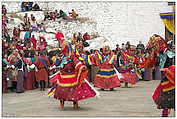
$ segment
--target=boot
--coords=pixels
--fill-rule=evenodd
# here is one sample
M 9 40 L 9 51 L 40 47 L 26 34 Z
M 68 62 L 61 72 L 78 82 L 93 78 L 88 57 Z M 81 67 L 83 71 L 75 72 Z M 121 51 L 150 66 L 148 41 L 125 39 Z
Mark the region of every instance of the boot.
M 64 110 L 64 104 L 60 104 L 60 106 L 59 106 L 61 110 Z
M 129 83 L 125 82 L 125 88 L 128 88 L 128 84 Z
M 81 107 L 77 104 L 79 103 L 74 101 L 73 104 L 73 108 L 75 109 L 79 109 Z
M 110 91 L 114 91 L 114 88 L 111 88 Z
M 45 91 L 45 81 L 43 81 L 43 85 L 42 90 Z
M 64 110 L 64 101 L 62 100 L 60 100 L 60 103 L 59 108 L 62 110 Z
M 168 117 L 168 109 L 166 108 L 164 109 L 163 109 L 162 113 L 162 117 Z
M 40 83 L 40 91 L 44 90 L 43 89 L 42 81 L 38 82 Z
M 133 85 L 132 83 L 131 88 L 135 88 L 136 87 L 134 83 Z

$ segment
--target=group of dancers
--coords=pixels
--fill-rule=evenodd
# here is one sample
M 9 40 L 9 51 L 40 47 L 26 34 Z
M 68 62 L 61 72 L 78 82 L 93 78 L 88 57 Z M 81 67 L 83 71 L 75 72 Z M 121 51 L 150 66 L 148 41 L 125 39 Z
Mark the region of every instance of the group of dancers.
M 114 88 L 122 86 L 120 82 L 125 82 L 126 86 L 130 82 L 133 86 L 139 80 L 137 75 L 131 66 L 131 62 L 132 58 L 128 53 L 122 53 L 126 60 L 123 61 L 124 65 L 130 65 L 126 67 L 122 67 L 123 65 L 117 65 L 117 59 L 115 54 L 111 50 L 109 46 L 104 46 L 102 52 L 97 50 L 89 55 L 85 55 L 83 51 L 83 47 L 81 43 L 81 45 L 75 45 L 75 49 L 73 49 L 71 44 L 67 41 L 61 40 L 61 52 L 63 55 L 62 60 L 59 66 L 59 71 L 52 76 L 50 81 L 54 84 L 49 93 L 54 93 L 54 98 L 59 100 L 60 102 L 59 108 L 63 110 L 65 101 L 72 101 L 75 109 L 79 109 L 78 101 L 89 98 L 94 97 L 100 93 L 93 87 L 98 88 L 102 90 L 107 90 L 107 89 L 111 91 L 115 89 Z M 160 68 L 162 78 L 161 82 L 155 91 L 152 97 L 157 105 L 158 109 L 163 109 L 162 116 L 168 116 L 169 110 L 175 108 L 175 91 L 174 93 L 175 87 L 175 67 L 172 63 L 166 68 Z M 98 69 L 96 71 L 96 75 L 93 82 L 93 86 L 89 83 L 88 74 L 87 64 L 94 66 L 98 66 Z M 165 53 L 168 49 L 163 49 Z M 156 36 L 152 36 L 155 37 L 160 37 Z M 158 49 L 154 50 L 155 51 Z

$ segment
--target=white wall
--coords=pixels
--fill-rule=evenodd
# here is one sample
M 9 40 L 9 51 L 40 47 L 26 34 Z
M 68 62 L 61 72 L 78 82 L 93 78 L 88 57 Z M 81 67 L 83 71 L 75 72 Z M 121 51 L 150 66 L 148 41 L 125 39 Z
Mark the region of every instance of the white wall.
M 61 9 L 68 13 L 71 9 L 75 9 L 79 14 L 79 16 L 84 17 L 89 17 L 93 19 L 93 20 L 97 22 L 97 26 L 96 29 L 101 35 L 106 37 L 108 40 L 112 42 L 112 44 L 120 44 L 124 42 L 129 41 L 133 44 L 137 44 L 139 40 L 143 41 L 146 44 L 150 36 L 154 34 L 154 33 L 162 35 L 164 38 L 164 26 L 160 18 L 159 13 L 163 12 L 167 12 L 171 11 L 171 8 L 169 7 L 167 2 L 150 2 L 152 1 L 146 2 L 122 2 L 116 1 L 118 2 L 57 2 L 39 3 L 41 7 L 45 8 L 48 6 L 50 10 L 55 10 L 55 9 L 59 10 Z M 16 11 L 20 10 L 20 3 L 14 2 L 7 5 L 7 2 L 5 3 L 9 12 Z M 85 32 L 87 31 L 82 31 Z

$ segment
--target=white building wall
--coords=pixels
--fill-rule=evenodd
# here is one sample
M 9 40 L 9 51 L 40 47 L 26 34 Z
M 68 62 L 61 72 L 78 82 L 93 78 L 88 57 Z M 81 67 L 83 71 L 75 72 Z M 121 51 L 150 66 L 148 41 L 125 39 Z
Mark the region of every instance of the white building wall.
M 88 17 L 92 19 L 97 22 L 96 30 L 97 30 L 99 34 L 107 38 L 113 45 L 117 44 L 126 43 L 128 40 L 132 44 L 136 45 L 140 40 L 147 44 L 149 37 L 156 33 L 157 34 L 159 34 L 164 37 L 165 32 L 163 23 L 162 22 L 160 18 L 159 13 L 164 12 L 170 12 L 171 8 L 168 6 L 168 2 L 162 1 L 164 2 L 150 2 L 152 1 L 146 2 L 118 2 L 120 1 L 114 2 L 86 2 L 82 1 L 84 2 L 48 2 L 48 4 L 43 2 L 38 2 L 39 4 L 43 9 L 49 7 L 49 9 L 54 11 L 56 8 L 58 11 L 61 9 L 67 13 L 73 9 L 75 9 L 81 17 Z M 7 5 L 7 1 L 4 5 L 8 6 L 7 9 L 10 12 L 20 11 L 20 3 L 15 2 L 11 3 Z M 87 31 L 83 31 L 81 32 L 85 32 Z

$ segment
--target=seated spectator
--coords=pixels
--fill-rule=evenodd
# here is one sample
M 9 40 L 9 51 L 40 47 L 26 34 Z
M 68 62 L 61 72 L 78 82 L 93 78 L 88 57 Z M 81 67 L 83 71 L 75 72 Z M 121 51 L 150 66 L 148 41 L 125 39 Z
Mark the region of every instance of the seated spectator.
M 23 29 L 21 30 L 24 31 L 29 31 L 30 29 L 30 22 L 23 24 L 22 22 L 21 24 Z
M 57 18 L 63 18 L 64 20 L 71 21 L 73 19 L 68 16 L 67 15 L 64 11 L 60 10 L 59 12 L 60 16 Z
M 32 47 L 35 49 L 36 49 L 37 41 L 34 35 L 31 35 L 33 36 L 29 39 L 32 43 Z
M 38 23 L 38 28 L 37 28 L 39 32 L 46 32 L 46 29 L 43 23 L 39 24 Z
M 33 6 L 32 10 L 35 11 L 40 11 L 41 10 L 38 4 L 37 3 Z
M 83 39 L 86 40 L 91 40 L 90 36 L 87 32 L 83 35 Z
M 18 39 L 20 35 L 20 29 L 19 29 L 15 27 L 14 26 L 13 33 L 13 38 L 12 36 L 13 40 L 18 40 Z
M 78 15 L 74 10 L 73 8 L 71 13 L 69 13 L 69 14 L 71 18 L 75 19 L 79 16 Z
M 45 22 L 48 18 L 48 21 L 50 19 L 51 21 L 50 16 L 48 12 L 44 12 L 44 20 Z
M 32 22 L 36 22 L 36 19 L 34 15 L 32 13 L 31 16 L 31 20 Z
M 24 23 L 26 23 L 30 22 L 30 18 L 28 17 L 28 13 L 25 13 L 25 16 L 23 18 Z
M 50 20 L 56 21 L 55 20 L 55 13 L 54 12 L 50 12 Z
M 22 2 L 21 7 L 21 11 L 23 12 L 28 11 L 28 2 Z
M 37 23 L 36 19 L 32 13 L 31 16 L 31 22 L 30 20 L 31 26 L 33 31 L 37 31 L 38 30 L 37 27 Z
M 33 7 L 33 2 L 28 2 L 28 7 L 29 11 L 31 11 Z
M 55 13 L 55 18 L 58 18 L 60 16 L 57 10 L 55 10 L 54 15 Z

